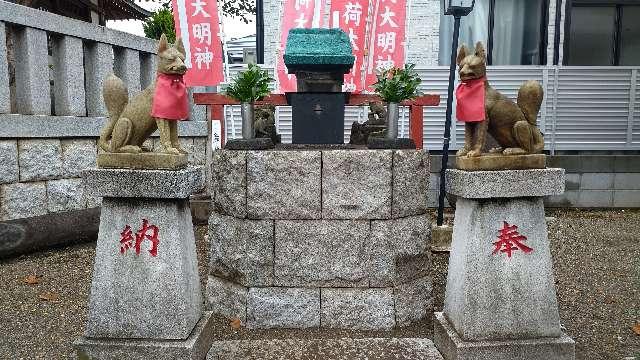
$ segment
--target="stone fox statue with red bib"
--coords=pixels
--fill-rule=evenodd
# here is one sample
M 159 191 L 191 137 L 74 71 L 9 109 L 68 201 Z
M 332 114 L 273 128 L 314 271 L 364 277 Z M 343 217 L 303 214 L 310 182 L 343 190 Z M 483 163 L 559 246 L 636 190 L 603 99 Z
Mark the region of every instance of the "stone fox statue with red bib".
M 500 152 L 506 155 L 530 154 L 539 153 L 544 149 L 544 141 L 543 136 L 537 127 L 537 115 L 541 106 L 544 94 L 542 87 L 537 81 L 526 81 L 519 90 L 517 102 L 514 102 L 491 87 L 486 77 L 486 53 L 482 42 L 477 42 L 474 54 L 470 52 L 464 45 L 459 49 L 456 62 L 459 67 L 460 84 L 456 91 L 457 106 L 456 110 L 458 121 L 465 122 L 465 146 L 457 152 L 457 156 L 477 157 L 481 155 L 488 132 L 501 147 L 490 150 L 494 153 Z
M 151 151 L 142 146 L 143 142 L 155 131 L 159 129 L 161 148 L 160 152 L 177 155 L 186 153 L 179 145 L 178 137 L 177 122 L 189 118 L 189 106 L 186 88 L 183 77 L 187 70 L 185 63 L 185 51 L 182 41 L 179 37 L 174 46 L 170 46 L 164 33 L 159 41 L 158 52 L 158 64 L 156 81 L 131 99 L 128 98 L 128 92 L 125 83 L 113 74 L 108 76 L 104 83 L 103 90 L 103 96 L 109 115 L 109 122 L 102 130 L 99 141 L 99 146 L 107 152 L 116 153 L 139 153 L 143 151 Z

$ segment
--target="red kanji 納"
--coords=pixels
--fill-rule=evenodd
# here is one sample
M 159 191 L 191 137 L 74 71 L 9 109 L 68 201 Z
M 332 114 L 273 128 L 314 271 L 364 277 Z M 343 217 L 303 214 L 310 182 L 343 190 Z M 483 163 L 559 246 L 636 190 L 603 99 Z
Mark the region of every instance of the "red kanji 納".
M 529 253 L 533 251 L 533 249 L 523 244 L 522 242 L 527 240 L 526 236 L 522 235 L 517 231 L 518 227 L 515 225 L 509 225 L 505 220 L 503 223 L 503 228 L 499 230 L 499 235 L 497 241 L 493 242 L 495 248 L 491 255 L 495 255 L 499 252 L 506 253 L 509 258 L 511 257 L 513 251 L 521 250 L 525 253 Z
M 158 236 L 159 232 L 159 228 L 155 225 L 150 225 L 148 219 L 143 219 L 142 226 L 135 234 L 135 244 L 133 244 L 133 236 L 130 225 L 126 225 L 124 229 L 121 233 L 121 237 L 120 241 L 121 245 L 120 251 L 123 255 L 129 248 L 134 247 L 137 255 L 140 255 L 141 247 L 142 242 L 146 239 L 150 240 L 152 245 L 149 252 L 153 258 L 157 256 L 159 240 Z

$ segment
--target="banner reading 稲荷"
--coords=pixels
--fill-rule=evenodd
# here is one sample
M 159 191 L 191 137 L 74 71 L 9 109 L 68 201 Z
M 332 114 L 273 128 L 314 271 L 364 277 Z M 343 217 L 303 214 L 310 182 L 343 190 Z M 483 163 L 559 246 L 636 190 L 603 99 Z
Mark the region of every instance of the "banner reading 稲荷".
M 406 0 L 389 1 L 385 0 L 373 0 L 373 10 L 372 27 L 369 40 L 369 55 L 367 61 L 365 87 L 368 88 L 377 81 L 376 71 L 393 67 L 403 67 L 405 58 L 405 32 L 406 10 Z
M 331 5 L 331 27 L 341 29 L 349 36 L 355 58 L 354 65 L 350 73 L 345 74 L 344 80 L 343 91 L 348 92 L 357 92 L 362 91 L 364 87 L 361 72 L 362 65 L 365 58 L 366 30 L 366 22 L 369 10 L 369 0 L 332 0 Z
M 186 54 L 185 64 L 189 69 L 184 78 L 187 86 L 212 86 L 217 85 L 224 80 L 223 69 L 223 51 L 220 37 L 218 9 L 216 0 L 172 0 L 173 9 L 176 32 L 176 36 L 182 36 Z
M 297 28 L 317 28 L 321 26 L 322 17 L 324 6 L 324 0 L 283 0 L 283 12 L 281 30 L 280 46 L 277 57 L 277 73 L 279 85 L 279 91 L 283 93 L 296 91 L 296 77 L 292 74 L 288 74 L 283 57 L 287 42 L 287 37 L 290 29 Z

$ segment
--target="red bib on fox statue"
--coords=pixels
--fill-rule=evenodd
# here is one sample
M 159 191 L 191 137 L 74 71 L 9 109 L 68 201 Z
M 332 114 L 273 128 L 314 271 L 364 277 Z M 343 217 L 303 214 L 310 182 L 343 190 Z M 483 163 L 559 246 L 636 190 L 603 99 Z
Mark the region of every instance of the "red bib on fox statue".
M 465 122 L 480 122 L 486 120 L 485 103 L 485 85 L 486 77 L 482 77 L 475 79 L 462 81 L 456 90 L 456 114 L 458 121 Z
M 183 75 L 173 74 L 165 74 L 159 73 L 157 76 L 155 89 L 152 106 L 151 115 L 156 118 L 172 120 L 186 120 L 189 116 L 189 105 L 188 101 L 187 88 L 183 79 Z

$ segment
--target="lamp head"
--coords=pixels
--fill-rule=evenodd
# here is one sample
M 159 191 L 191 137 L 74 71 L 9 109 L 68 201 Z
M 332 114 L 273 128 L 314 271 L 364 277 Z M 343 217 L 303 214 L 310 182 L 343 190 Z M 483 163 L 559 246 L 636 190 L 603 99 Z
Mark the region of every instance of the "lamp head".
M 444 0 L 445 10 L 445 15 L 452 15 L 455 17 L 467 16 L 473 9 L 475 4 L 475 0 Z

